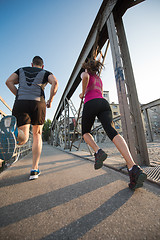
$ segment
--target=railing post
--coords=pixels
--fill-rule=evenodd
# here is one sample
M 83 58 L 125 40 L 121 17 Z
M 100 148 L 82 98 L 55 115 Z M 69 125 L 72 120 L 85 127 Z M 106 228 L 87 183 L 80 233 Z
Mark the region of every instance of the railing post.
M 69 116 L 69 106 L 68 102 L 64 100 L 64 135 L 65 139 L 63 140 L 65 140 L 65 144 L 64 148 L 66 149 L 70 149 L 70 131 Z
M 150 120 L 148 112 L 148 109 L 146 109 L 148 108 L 144 109 L 143 113 L 144 111 L 144 116 L 146 124 L 147 134 L 147 138 L 149 142 L 153 142 L 152 129 Z
M 123 133 L 135 162 L 140 165 L 149 165 L 148 151 L 147 148 L 143 126 L 141 116 L 140 109 L 140 105 L 138 99 L 135 83 L 128 47 L 124 29 L 123 25 L 122 18 L 119 18 L 118 22 L 114 23 L 114 18 L 112 13 L 107 21 L 107 25 L 110 42 L 112 54 L 113 62 L 115 73 L 116 82 L 118 94 L 119 103 L 121 115 Z

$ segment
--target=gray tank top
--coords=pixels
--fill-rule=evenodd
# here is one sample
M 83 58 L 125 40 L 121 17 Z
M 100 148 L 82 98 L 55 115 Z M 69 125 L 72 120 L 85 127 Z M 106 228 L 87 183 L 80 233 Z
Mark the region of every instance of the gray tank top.
M 19 78 L 19 84 L 16 100 L 33 100 L 40 101 L 44 102 L 45 100 L 44 89 L 48 82 L 48 76 L 53 73 L 47 71 L 40 68 L 32 67 L 25 67 L 17 70 L 15 73 L 18 74 Z

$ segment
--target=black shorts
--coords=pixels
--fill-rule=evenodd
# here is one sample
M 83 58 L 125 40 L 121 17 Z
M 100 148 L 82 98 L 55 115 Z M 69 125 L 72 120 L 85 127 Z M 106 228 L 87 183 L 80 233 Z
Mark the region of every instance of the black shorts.
M 82 116 L 82 135 L 84 135 L 86 133 L 90 133 L 92 127 L 96 117 L 97 116 L 103 127 L 106 133 L 111 140 L 113 140 L 113 139 L 118 133 L 113 126 L 112 117 L 112 112 L 109 104 L 107 100 L 103 98 L 95 98 L 97 99 L 93 99 L 85 103 L 84 106 Z
M 12 115 L 16 117 L 18 127 L 28 124 L 37 125 L 43 125 L 45 120 L 46 110 L 46 103 L 33 100 L 16 100 L 13 107 L 12 114 Z

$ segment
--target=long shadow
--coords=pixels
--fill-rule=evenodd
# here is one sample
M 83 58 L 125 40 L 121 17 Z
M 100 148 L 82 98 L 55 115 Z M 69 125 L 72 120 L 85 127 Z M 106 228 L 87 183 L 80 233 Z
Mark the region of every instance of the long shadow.
M 54 155 L 55 157 L 54 148 L 49 145 L 47 145 L 48 148 L 52 150 L 53 151 L 46 151 L 49 149 L 44 148 L 42 152 L 41 158 L 46 157 L 53 156 L 54 158 Z M 73 160 L 74 160 L 74 156 L 73 159 L 72 158 L 64 159 L 53 161 L 48 162 L 48 164 L 54 164 L 58 162 L 74 161 Z M 21 169 L 29 167 L 31 167 L 31 164 L 26 165 L 22 166 L 15 166 L 11 164 L 12 166 L 13 168 L 14 166 L 13 170 L 16 169 Z M 32 159 L 32 153 L 27 154 L 29 155 L 23 156 L 25 157 L 18 160 L 19 161 L 23 161 L 25 160 L 26 162 L 26 158 L 28 158 Z M 46 161 L 45 163 L 44 163 L 40 161 L 40 165 L 47 165 Z M 60 150 L 58 151 L 62 152 L 64 151 Z M 56 153 L 56 155 L 59 155 L 59 153 Z M 1 171 L 0 173 L 1 175 Z
M 62 162 L 66 163 L 65 162 L 75 161 L 74 157 L 72 160 L 72 158 L 68 158 L 66 159 L 62 160 L 64 159 L 58 160 L 53 160 L 48 162 L 44 161 L 46 162 L 41 162 L 40 160 L 39 166 L 51 165 L 55 165 L 57 163 L 64 163 Z M 30 168 L 31 166 L 31 164 L 26 164 L 28 165 L 14 166 L 13 166 L 12 170 L 17 170 L 26 168 Z M 23 159 L 22 160 L 23 162 Z
M 85 162 L 78 160 L 76 162 L 67 164 L 68 165 L 64 165 L 56 166 L 52 168 L 43 169 L 43 172 L 41 172 L 46 174 L 44 175 L 57 172 L 64 170 L 70 169 L 74 167 L 80 166 L 88 163 L 85 161 Z
M 28 182 L 29 174 L 30 173 L 25 173 L 27 174 L 22 174 L 18 176 L 14 176 L 6 178 L 1 179 L 0 184 L 0 188 L 7 187 L 5 186 L 10 186 L 26 182 Z
M 41 239 L 42 240 L 58 240 L 65 240 L 72 239 L 77 240 L 98 224 L 111 215 L 124 204 L 130 199 L 133 194 L 128 188 L 127 188 L 120 191 L 113 196 L 107 201 L 99 207 L 90 213 L 73 222 L 57 231 Z
M 19 202 L 0 208 L 0 227 L 3 227 L 35 215 L 39 213 L 50 209 L 70 201 L 79 197 L 85 194 L 95 190 L 112 182 L 113 182 L 113 180 L 111 176 L 105 173 L 105 174 L 80 182 L 74 184 L 66 187 L 37 196 L 23 201 Z M 115 176 L 115 180 L 119 179 Z
M 0 188 L 7 187 L 5 186 L 10 186 L 26 182 L 28 182 L 29 174 L 30 173 L 26 174 L 28 173 L 24 174 L 22 174 L 18 176 L 9 177 L 7 178 L 3 178 L 0 182 Z M 81 161 L 78 160 L 77 162 L 68 164 L 66 165 L 56 166 L 45 169 L 42 170 L 42 174 L 40 175 L 44 174 L 45 176 L 49 174 L 57 172 L 79 166 L 86 164 L 86 162 L 81 160 Z M 41 163 L 40 165 L 42 165 Z M 43 165 L 45 165 L 44 163 Z

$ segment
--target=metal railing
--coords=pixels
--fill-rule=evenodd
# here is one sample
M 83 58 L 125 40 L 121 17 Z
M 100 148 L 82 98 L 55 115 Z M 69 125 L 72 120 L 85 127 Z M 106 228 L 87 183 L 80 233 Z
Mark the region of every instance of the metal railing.
M 158 99 L 154 101 L 146 104 L 141 105 L 140 107 L 142 115 L 143 123 L 144 130 L 147 142 L 160 141 L 160 99 Z M 69 142 L 71 142 L 73 137 L 74 132 L 73 129 L 73 122 L 75 122 L 77 118 L 77 114 L 76 114 L 72 117 L 68 116 L 71 114 L 67 114 L 69 119 L 68 121 L 70 126 L 64 124 L 65 119 L 65 115 L 63 110 L 62 114 L 56 122 L 56 130 L 52 136 L 52 144 L 56 146 L 60 146 L 62 148 L 66 148 L 65 142 L 66 134 L 64 133 L 68 132 L 68 138 Z M 100 123 L 96 123 L 93 128 L 91 132 L 97 142 L 103 142 L 108 141 L 107 134 L 103 131 L 102 126 Z M 77 127 L 76 135 L 74 143 L 82 140 L 81 135 L 81 116 L 80 116 Z M 121 129 L 121 117 L 120 115 L 112 119 L 115 125 L 119 126 L 119 129 Z M 71 107 L 69 103 L 69 109 L 71 113 L 72 111 L 72 105 Z M 121 134 L 123 134 L 122 131 L 116 130 Z M 79 144 L 77 144 L 77 151 L 79 148 Z
M 146 104 L 141 105 L 141 110 L 143 115 L 144 123 L 144 127 L 147 141 L 150 142 L 156 141 L 160 141 L 160 99 L 156 99 L 158 100 L 155 100 Z

